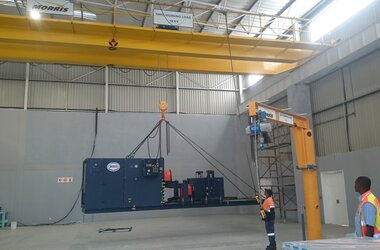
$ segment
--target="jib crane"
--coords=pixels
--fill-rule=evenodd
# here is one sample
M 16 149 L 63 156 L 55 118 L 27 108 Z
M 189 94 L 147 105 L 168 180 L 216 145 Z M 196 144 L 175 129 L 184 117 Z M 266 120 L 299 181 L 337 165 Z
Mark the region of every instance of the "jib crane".
M 303 182 L 304 190 L 305 208 L 307 223 L 307 232 L 308 240 L 314 240 L 322 238 L 319 197 L 318 191 L 317 170 L 315 152 L 313 138 L 313 132 L 309 125 L 309 121 L 307 118 L 284 111 L 271 106 L 253 101 L 251 101 L 248 106 L 248 114 L 250 118 L 251 127 L 256 128 L 255 131 L 259 131 L 260 123 L 268 120 L 283 124 L 292 128 L 294 145 L 298 166 L 296 167 L 302 171 Z

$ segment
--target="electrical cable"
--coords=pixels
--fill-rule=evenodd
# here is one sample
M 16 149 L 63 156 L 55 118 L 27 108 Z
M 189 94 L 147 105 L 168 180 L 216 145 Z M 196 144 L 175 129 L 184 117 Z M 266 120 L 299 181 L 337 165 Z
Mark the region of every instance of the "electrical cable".
M 92 150 L 90 158 L 94 157 L 93 156 L 96 144 L 96 141 L 98 129 L 98 108 L 96 108 L 95 123 L 95 133 L 94 137 Z
M 236 106 L 238 114 L 237 114 L 239 121 L 241 131 L 243 128 L 243 124 L 241 119 L 240 112 L 239 102 L 240 96 L 238 99 L 238 91 L 239 89 L 236 83 L 236 76 L 234 76 L 234 68 L 233 63 L 231 46 L 229 34 L 228 24 L 227 13 L 225 13 L 225 14 L 226 34 L 229 52 L 230 61 L 231 71 L 233 76 L 233 80 L 236 96 L 235 101 L 236 99 Z M 250 166 L 251 165 L 249 159 L 248 153 L 246 147 L 245 150 L 246 158 L 248 162 L 248 166 L 250 173 L 253 185 L 254 187 L 255 185 L 255 184 L 252 170 Z M 257 169 L 257 161 L 255 164 Z M 257 192 L 256 188 L 255 191 L 256 192 Z M 258 182 L 260 181 L 258 180 L 257 180 Z
M 95 15 L 105 15 L 110 13 L 107 11 L 101 11 L 101 13 L 96 13 L 89 9 L 89 7 L 88 9 L 86 5 L 82 3 L 82 6 L 89 12 Z
M 133 157 L 144 143 L 150 136 L 154 131 L 158 127 L 159 123 L 157 123 L 150 133 L 149 132 L 148 136 L 145 137 L 135 148 L 127 157 L 127 158 L 132 157 Z
M 153 71 L 153 73 L 149 73 L 145 70 L 143 70 L 144 74 L 150 77 L 151 77 L 157 74 L 158 71 Z
M 156 133 L 152 136 L 149 136 L 147 140 L 147 149 L 149 158 L 153 158 L 151 157 L 150 148 L 150 143 L 149 139 L 152 139 L 156 137 L 158 133 L 158 129 L 156 129 Z
M 161 136 L 162 134 L 161 129 L 161 125 L 162 119 L 160 122 L 160 126 L 158 127 L 159 131 L 159 140 L 158 147 L 158 151 L 156 158 L 157 160 L 158 158 L 158 152 L 160 157 L 161 158 L 162 158 L 161 149 Z
M 153 129 L 149 132 L 149 134 L 134 148 L 127 156 L 126 154 L 126 158 L 133 158 L 134 156 L 141 147 L 149 137 L 155 130 L 159 126 L 161 125 L 162 120 L 159 120 L 161 121 L 157 122 Z
M 143 22 L 144 20 L 145 19 L 141 19 L 141 20 L 133 16 L 135 15 L 131 14 L 131 12 L 127 11 L 126 10 L 127 15 L 131 17 L 135 20 L 139 22 Z
M 57 64 L 63 68 L 68 69 L 74 67 L 71 65 Z
M 20 222 L 16 222 L 19 224 L 23 226 L 41 226 L 56 225 L 60 222 L 67 218 L 71 213 L 74 209 L 77 203 L 82 192 L 83 184 L 83 182 L 82 182 L 80 190 L 78 194 L 74 203 L 69 211 L 65 216 L 60 219 L 56 221 L 51 223 L 47 223 L 31 224 L 25 224 Z M 76 224 L 76 222 L 67 222 L 69 223 L 59 224 L 60 225 L 69 225 Z
M 41 226 L 56 225 L 67 218 L 72 212 L 74 209 L 79 200 L 80 197 L 83 189 L 83 177 L 82 179 L 81 186 L 77 196 L 71 208 L 66 214 L 65 216 L 64 216 L 60 219 L 56 221 L 49 223 L 29 224 L 25 224 L 21 222 L 16 222 L 22 226 Z M 93 144 L 92 150 L 90 158 L 92 158 L 95 148 L 97 135 L 98 129 L 98 108 L 96 108 L 95 123 L 95 128 Z M 69 223 L 59 224 L 60 225 L 67 225 L 76 224 L 76 222 L 67 222 Z
M 125 70 L 120 68 L 119 67 L 119 71 L 121 71 L 121 72 L 126 74 L 130 72 L 132 70 L 130 69 Z
M 192 148 L 196 151 L 212 166 L 222 175 L 240 192 L 247 198 L 249 198 L 248 195 L 247 195 L 231 180 L 214 164 L 196 147 L 185 137 L 183 133 L 173 126 L 172 124 L 168 123 L 170 127 L 182 137 Z
M 167 155 L 169 155 L 170 151 L 170 128 L 167 122 L 166 123 L 166 143 Z

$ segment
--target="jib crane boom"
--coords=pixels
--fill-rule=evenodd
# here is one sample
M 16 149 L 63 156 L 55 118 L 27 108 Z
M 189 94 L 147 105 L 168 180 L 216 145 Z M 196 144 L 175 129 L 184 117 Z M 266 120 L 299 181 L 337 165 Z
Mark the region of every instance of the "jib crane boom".
M 302 172 L 304 190 L 305 208 L 307 223 L 307 232 L 308 240 L 314 240 L 322 238 L 319 197 L 318 191 L 317 170 L 315 152 L 313 138 L 313 132 L 309 125 L 309 121 L 307 118 L 297 115 L 263 104 L 251 101 L 248 106 L 248 111 L 249 117 L 259 120 L 262 118 L 274 121 L 283 124 L 292 128 L 293 134 L 294 147 L 296 151 L 296 155 L 298 167 Z

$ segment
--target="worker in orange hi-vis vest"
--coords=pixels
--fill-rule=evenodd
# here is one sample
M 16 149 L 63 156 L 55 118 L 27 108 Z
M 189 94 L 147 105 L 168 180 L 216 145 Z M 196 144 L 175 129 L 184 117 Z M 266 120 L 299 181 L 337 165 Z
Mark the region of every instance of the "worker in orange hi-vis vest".
M 261 210 L 261 216 L 264 221 L 265 221 L 265 227 L 269 241 L 270 244 L 266 247 L 266 250 L 275 250 L 276 248 L 276 244 L 274 227 L 275 219 L 275 204 L 272 195 L 273 195 L 272 190 L 268 189 L 265 189 L 265 199 L 262 205 Z

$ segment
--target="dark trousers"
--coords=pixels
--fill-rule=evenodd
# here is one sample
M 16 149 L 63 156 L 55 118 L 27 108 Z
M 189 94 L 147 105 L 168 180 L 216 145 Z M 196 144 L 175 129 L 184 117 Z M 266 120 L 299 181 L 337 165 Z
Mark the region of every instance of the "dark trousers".
M 265 227 L 269 241 L 271 246 L 275 246 L 276 244 L 275 237 L 274 224 L 274 220 L 270 221 L 265 221 Z

